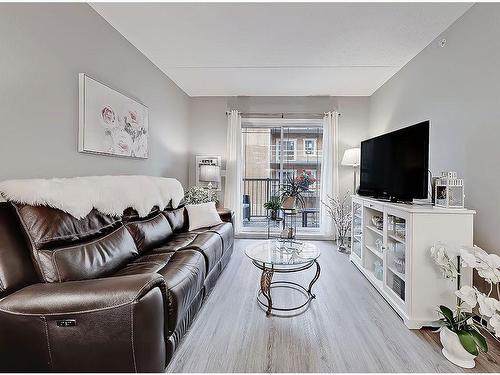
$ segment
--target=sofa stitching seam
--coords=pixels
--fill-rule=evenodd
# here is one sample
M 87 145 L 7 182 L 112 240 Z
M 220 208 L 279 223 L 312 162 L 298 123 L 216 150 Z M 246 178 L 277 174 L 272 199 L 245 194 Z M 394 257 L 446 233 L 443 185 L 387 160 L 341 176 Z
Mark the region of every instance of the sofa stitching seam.
M 48 329 L 48 325 L 45 316 L 41 316 L 42 321 L 43 320 L 45 328 L 45 332 L 47 344 L 47 346 L 49 357 L 49 365 L 52 369 L 53 366 L 52 353 L 51 354 L 50 339 Z
M 114 309 L 115 308 L 119 308 L 127 305 L 128 304 L 132 303 L 132 301 L 128 301 L 118 305 L 101 308 L 85 310 L 81 310 L 62 312 L 44 313 L 45 316 L 57 316 L 64 315 L 81 314 L 97 312 Z M 0 309 L 0 312 L 2 312 L 22 316 L 37 316 L 41 313 L 26 313 L 16 312 L 11 310 L 5 309 Z
M 134 345 L 134 312 L 133 314 L 134 303 L 131 303 L 130 307 L 130 311 L 131 317 L 130 315 L 131 321 L 131 339 L 132 353 L 134 368 L 134 372 L 136 373 L 138 372 L 137 369 L 136 357 Z
M 60 272 L 57 261 L 56 262 L 55 255 L 56 255 L 55 252 L 52 252 L 51 257 L 52 262 L 55 268 L 57 273 L 59 283 L 60 282 L 62 282 L 62 278 L 61 277 Z

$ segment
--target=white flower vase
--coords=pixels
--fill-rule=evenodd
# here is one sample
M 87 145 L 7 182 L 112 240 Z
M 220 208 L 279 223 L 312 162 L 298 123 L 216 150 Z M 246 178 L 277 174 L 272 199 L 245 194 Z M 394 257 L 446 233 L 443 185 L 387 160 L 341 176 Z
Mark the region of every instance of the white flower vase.
M 446 327 L 440 331 L 440 340 L 443 346 L 442 352 L 445 357 L 451 362 L 460 367 L 469 369 L 475 367 L 475 362 L 474 360 L 476 356 L 471 354 L 464 349 L 456 333 L 455 333 Z

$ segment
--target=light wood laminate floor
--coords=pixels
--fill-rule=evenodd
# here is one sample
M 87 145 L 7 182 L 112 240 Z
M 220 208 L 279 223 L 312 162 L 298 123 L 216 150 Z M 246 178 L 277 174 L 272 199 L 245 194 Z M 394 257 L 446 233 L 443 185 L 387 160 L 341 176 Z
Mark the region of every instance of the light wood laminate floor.
M 244 254 L 244 249 L 258 240 L 236 240 L 233 257 L 184 339 L 167 369 L 168 372 L 460 372 L 464 371 L 447 361 L 442 355 L 438 335 L 425 330 L 417 331 L 408 330 L 398 316 L 355 267 L 349 261 L 346 255 L 338 253 L 331 242 L 315 242 L 321 249 L 321 275 L 313 290 L 317 297 L 304 314 L 289 318 L 267 317 L 255 300 L 261 273 Z M 478 358 L 474 372 L 500 372 L 500 350 L 491 342 L 490 354 Z M 280 275 L 277 279 L 292 278 L 307 285 L 315 271 L 311 269 L 294 275 Z M 296 295 L 291 293 L 286 302 L 293 302 Z

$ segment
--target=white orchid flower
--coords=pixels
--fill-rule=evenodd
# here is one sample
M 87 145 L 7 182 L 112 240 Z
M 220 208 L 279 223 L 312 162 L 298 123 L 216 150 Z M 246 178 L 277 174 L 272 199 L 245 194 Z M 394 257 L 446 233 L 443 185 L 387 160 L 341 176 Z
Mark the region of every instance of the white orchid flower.
M 496 299 L 488 297 L 485 294 L 477 292 L 477 301 L 479 304 L 479 310 L 480 314 L 488 317 L 492 317 L 495 314 L 498 301 Z
M 499 256 L 496 254 L 489 254 L 488 259 L 488 263 L 491 267 L 496 269 L 500 268 L 500 256 Z
M 459 298 L 472 308 L 476 306 L 477 302 L 476 291 L 475 289 L 467 285 L 461 287 L 461 289 L 455 292 L 456 296 Z
M 495 313 L 491 318 L 489 322 L 490 322 L 490 324 L 493 328 L 495 332 L 496 337 L 499 337 L 500 339 L 500 315 L 497 313 Z
M 491 284 L 495 284 L 500 282 L 500 270 L 498 269 L 486 268 L 488 269 L 477 269 L 478 275 L 484 279 L 489 283 Z
M 431 256 L 435 262 L 439 267 L 444 277 L 452 279 L 457 278 L 458 274 L 457 268 L 453 259 L 455 259 L 458 254 L 457 250 L 446 245 L 442 244 L 436 244 L 430 248 Z
M 466 266 L 473 268 L 476 266 L 476 258 L 474 254 L 474 248 L 469 247 L 465 247 L 460 249 L 460 253 L 461 259 L 463 265 Z
M 438 265 L 445 266 L 449 263 L 449 260 L 444 250 L 445 249 L 439 249 L 436 254 L 436 258 L 435 259 Z

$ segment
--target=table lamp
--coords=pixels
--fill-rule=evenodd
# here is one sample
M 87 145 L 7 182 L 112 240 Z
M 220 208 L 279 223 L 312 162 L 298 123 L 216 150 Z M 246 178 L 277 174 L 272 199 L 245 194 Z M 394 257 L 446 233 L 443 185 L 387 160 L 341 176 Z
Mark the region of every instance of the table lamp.
M 360 148 L 351 148 L 346 150 L 345 149 L 341 163 L 341 165 L 345 166 L 349 166 L 353 167 L 353 173 L 354 177 L 353 182 L 353 194 L 356 194 L 356 169 L 360 164 Z
M 209 189 L 209 198 L 212 202 L 212 192 L 214 188 L 214 182 L 216 188 L 221 181 L 220 172 L 220 166 L 216 165 L 206 164 L 201 164 L 200 167 L 199 182 L 208 182 L 207 188 Z

